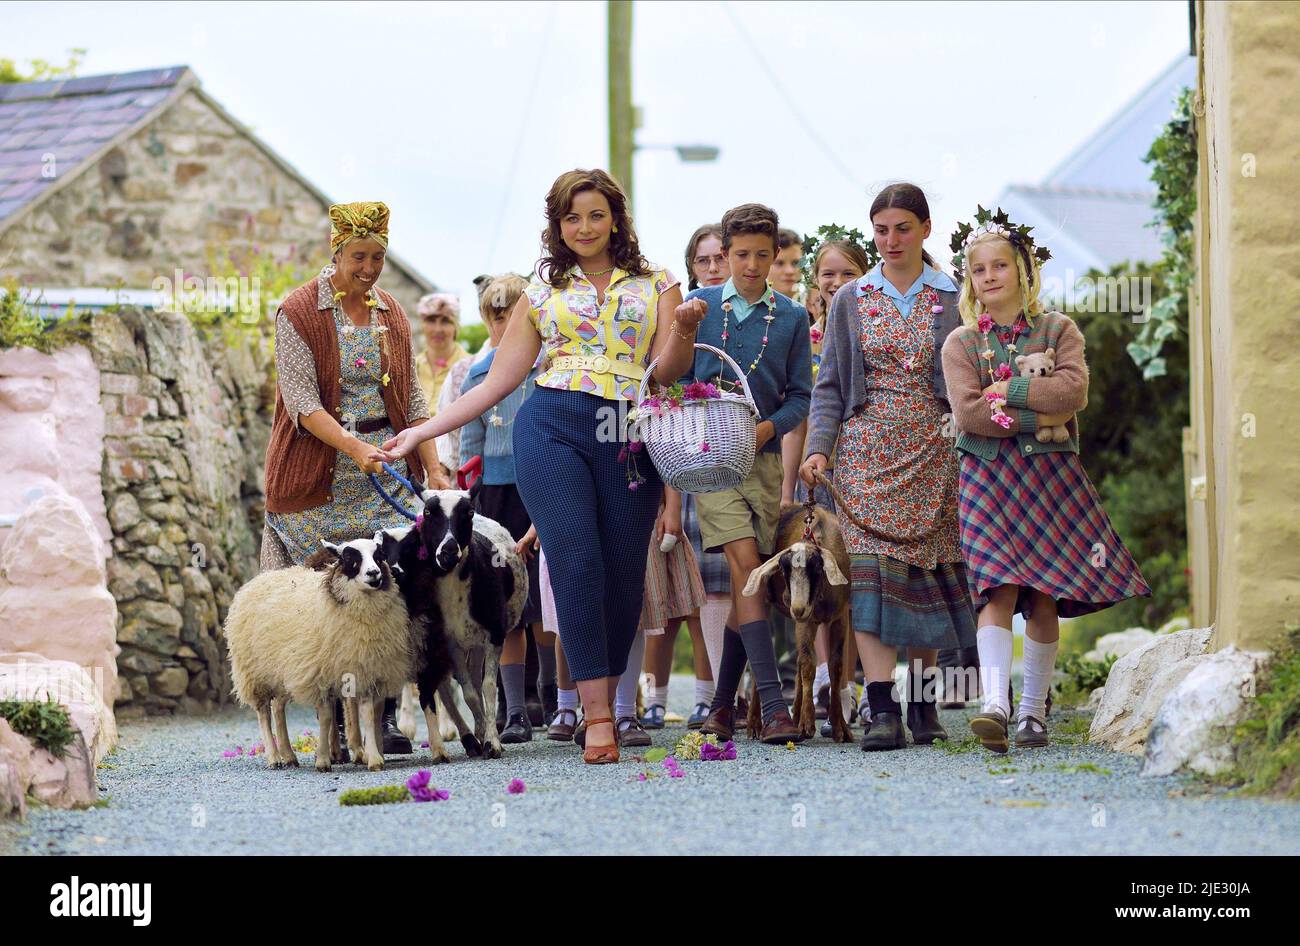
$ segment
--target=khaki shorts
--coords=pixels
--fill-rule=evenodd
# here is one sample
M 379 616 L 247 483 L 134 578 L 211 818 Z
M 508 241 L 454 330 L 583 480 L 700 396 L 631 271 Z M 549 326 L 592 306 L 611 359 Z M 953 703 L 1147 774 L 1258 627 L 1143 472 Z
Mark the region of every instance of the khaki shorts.
M 702 545 L 704 551 L 720 551 L 725 544 L 742 538 L 755 538 L 760 556 L 771 555 L 780 513 L 780 503 L 783 474 L 782 458 L 779 453 L 760 452 L 756 456 L 751 471 L 738 487 L 723 491 L 696 495 L 695 500 Z

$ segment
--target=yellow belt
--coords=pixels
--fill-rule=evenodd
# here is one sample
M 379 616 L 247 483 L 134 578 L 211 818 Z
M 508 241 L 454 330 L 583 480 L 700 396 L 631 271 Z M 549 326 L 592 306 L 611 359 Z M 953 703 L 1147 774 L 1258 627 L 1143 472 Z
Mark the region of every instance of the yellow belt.
M 609 358 L 605 355 L 587 356 L 557 356 L 552 360 L 549 367 L 560 370 L 577 370 L 588 371 L 598 374 L 610 374 L 638 380 L 643 378 L 646 370 L 644 366 Z

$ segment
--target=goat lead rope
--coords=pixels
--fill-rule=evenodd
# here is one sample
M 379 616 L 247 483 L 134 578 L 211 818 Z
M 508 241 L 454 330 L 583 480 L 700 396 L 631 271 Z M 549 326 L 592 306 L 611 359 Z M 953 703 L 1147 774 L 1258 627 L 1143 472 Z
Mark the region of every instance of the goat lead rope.
M 834 499 L 837 509 L 843 512 L 853 525 L 866 534 L 881 540 L 899 544 L 913 544 L 926 538 L 938 529 L 937 522 L 934 527 L 918 536 L 907 538 L 894 535 L 869 525 L 856 516 L 844 500 L 842 495 L 830 479 L 823 473 L 819 471 L 817 475 L 818 480 L 829 489 Z
M 418 517 L 401 504 L 383 488 L 376 475 L 372 473 L 366 475 L 373 487 L 387 503 L 409 520 L 413 521 Z M 391 465 L 385 462 L 380 465 L 385 471 L 418 497 L 422 494 Z

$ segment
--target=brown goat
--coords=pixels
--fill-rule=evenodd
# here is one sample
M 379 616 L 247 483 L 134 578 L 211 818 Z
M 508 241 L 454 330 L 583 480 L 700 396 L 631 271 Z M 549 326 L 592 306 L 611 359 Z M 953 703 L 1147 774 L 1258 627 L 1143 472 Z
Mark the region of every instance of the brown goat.
M 774 542 L 779 551 L 751 573 L 742 594 L 754 596 L 766 581 L 768 604 L 795 621 L 798 665 L 793 721 L 807 739 L 813 736 L 815 724 L 813 681 L 815 672 L 814 641 L 819 624 L 826 624 L 828 631 L 828 668 L 835 692 L 830 702 L 829 713 L 834 742 L 849 742 L 852 738 L 838 695 L 850 625 L 850 562 L 836 517 L 822 507 L 812 507 L 811 539 L 804 539 L 808 506 L 784 504 Z M 751 687 L 747 725 L 752 739 L 761 731 L 761 714 L 756 694 Z

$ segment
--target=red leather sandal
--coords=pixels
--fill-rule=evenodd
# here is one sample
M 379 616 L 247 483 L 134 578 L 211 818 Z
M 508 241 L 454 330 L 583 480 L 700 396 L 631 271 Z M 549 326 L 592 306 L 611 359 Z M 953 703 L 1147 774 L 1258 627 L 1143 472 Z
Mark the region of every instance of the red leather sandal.
M 587 739 L 584 749 L 583 759 L 586 764 L 602 764 L 617 763 L 620 758 L 618 742 L 608 745 L 594 745 Z M 613 719 L 607 716 L 602 718 L 592 718 L 585 721 L 589 732 L 591 726 L 607 723 L 613 724 Z M 617 741 L 617 732 L 614 737 Z

